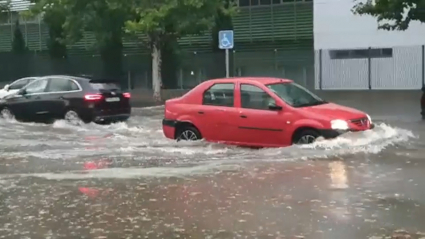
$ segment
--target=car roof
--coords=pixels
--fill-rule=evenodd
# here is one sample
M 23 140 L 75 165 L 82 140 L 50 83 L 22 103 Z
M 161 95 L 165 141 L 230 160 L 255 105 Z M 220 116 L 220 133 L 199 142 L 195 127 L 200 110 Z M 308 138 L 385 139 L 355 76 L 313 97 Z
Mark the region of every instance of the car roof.
M 67 78 L 75 80 L 82 82 L 101 83 L 117 83 L 117 82 L 111 79 L 104 78 L 100 77 L 97 77 L 89 75 L 80 75 L 76 76 L 64 75 L 50 75 L 42 77 L 52 77 Z
M 68 78 L 76 80 L 82 80 L 89 81 L 92 79 L 88 78 L 75 76 L 65 75 L 45 75 L 47 76 L 42 76 L 48 78 L 53 77 L 64 78 Z
M 250 82 L 257 82 L 263 84 L 285 83 L 287 83 L 293 82 L 292 80 L 288 79 L 272 77 L 232 77 L 230 78 L 222 78 L 212 79 L 208 81 L 227 81 L 225 82 L 232 81 L 238 81 L 247 83 Z

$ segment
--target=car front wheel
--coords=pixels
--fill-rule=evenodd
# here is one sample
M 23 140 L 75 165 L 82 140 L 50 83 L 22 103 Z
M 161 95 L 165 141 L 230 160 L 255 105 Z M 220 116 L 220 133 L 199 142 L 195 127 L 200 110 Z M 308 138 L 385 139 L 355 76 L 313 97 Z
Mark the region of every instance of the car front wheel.
M 183 127 L 179 132 L 176 139 L 179 141 L 183 140 L 186 141 L 192 141 L 201 140 L 202 138 L 202 137 L 199 131 L 194 127 Z
M 303 130 L 305 131 L 301 131 L 295 138 L 293 143 L 302 145 L 305 144 L 309 144 L 314 143 L 319 136 L 320 136 L 319 133 L 313 130 Z
M 3 108 L 0 112 L 1 119 L 2 118 L 8 120 L 14 119 L 14 116 L 12 112 L 7 108 Z

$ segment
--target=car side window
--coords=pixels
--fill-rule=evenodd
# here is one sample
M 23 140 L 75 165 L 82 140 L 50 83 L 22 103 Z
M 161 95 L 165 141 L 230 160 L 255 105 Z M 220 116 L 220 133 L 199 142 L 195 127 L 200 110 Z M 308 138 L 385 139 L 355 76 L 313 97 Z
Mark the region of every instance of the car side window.
M 28 84 L 29 82 L 29 80 L 27 79 L 24 79 L 16 81 L 10 85 L 9 90 L 18 90 L 22 88 Z
M 64 78 L 51 78 L 50 81 L 47 92 L 65 92 L 69 91 L 78 90 L 78 86 L 72 81 L 68 79 Z
M 241 107 L 243 108 L 252 109 L 265 110 L 269 110 L 269 105 L 274 104 L 276 104 L 276 101 L 266 92 L 262 89 L 254 85 L 248 84 L 241 84 Z
M 79 90 L 80 89 L 78 85 L 73 81 L 69 81 L 70 86 L 70 90 L 73 91 Z
M 39 93 L 45 92 L 47 84 L 48 84 L 48 80 L 46 79 L 42 79 L 34 81 L 25 87 L 26 93 L 26 94 L 30 94 Z
M 233 83 L 217 83 L 204 92 L 203 97 L 203 105 L 223 106 L 228 107 L 234 107 L 234 92 L 235 84 Z

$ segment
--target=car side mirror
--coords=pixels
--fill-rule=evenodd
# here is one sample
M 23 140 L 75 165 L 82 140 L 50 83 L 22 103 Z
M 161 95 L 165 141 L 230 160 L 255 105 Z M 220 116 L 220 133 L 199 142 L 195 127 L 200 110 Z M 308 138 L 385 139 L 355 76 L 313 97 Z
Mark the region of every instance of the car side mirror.
M 281 111 L 283 108 L 282 107 L 277 105 L 273 103 L 271 104 L 269 104 L 268 108 L 271 110 L 277 111 Z
M 9 91 L 10 85 L 8 84 L 6 84 L 3 89 L 6 91 Z
M 21 95 L 25 95 L 27 93 L 26 90 L 27 89 L 23 89 L 19 90 L 18 94 Z

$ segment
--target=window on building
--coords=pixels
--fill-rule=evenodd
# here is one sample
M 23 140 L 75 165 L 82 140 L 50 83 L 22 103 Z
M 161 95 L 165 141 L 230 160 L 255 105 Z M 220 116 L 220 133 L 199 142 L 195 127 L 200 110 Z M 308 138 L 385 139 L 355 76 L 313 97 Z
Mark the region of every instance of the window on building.
M 234 89 L 235 85 L 232 83 L 218 83 L 220 84 L 215 84 L 203 93 L 203 104 L 206 105 L 222 106 L 229 107 L 233 107 L 234 105 Z
M 239 6 L 241 7 L 245 7 L 250 5 L 250 0 L 239 0 Z
M 259 0 L 251 0 L 250 3 L 251 6 L 258 6 L 259 4 Z
M 362 49 L 340 50 L 332 50 L 330 51 L 330 55 L 331 59 L 353 59 L 374 58 L 391 58 L 393 55 L 393 49 L 391 48 L 376 48 L 374 49 Z
M 272 0 L 272 4 L 277 5 L 277 4 L 281 4 L 281 0 Z
M 260 5 L 271 5 L 271 0 L 260 0 Z

